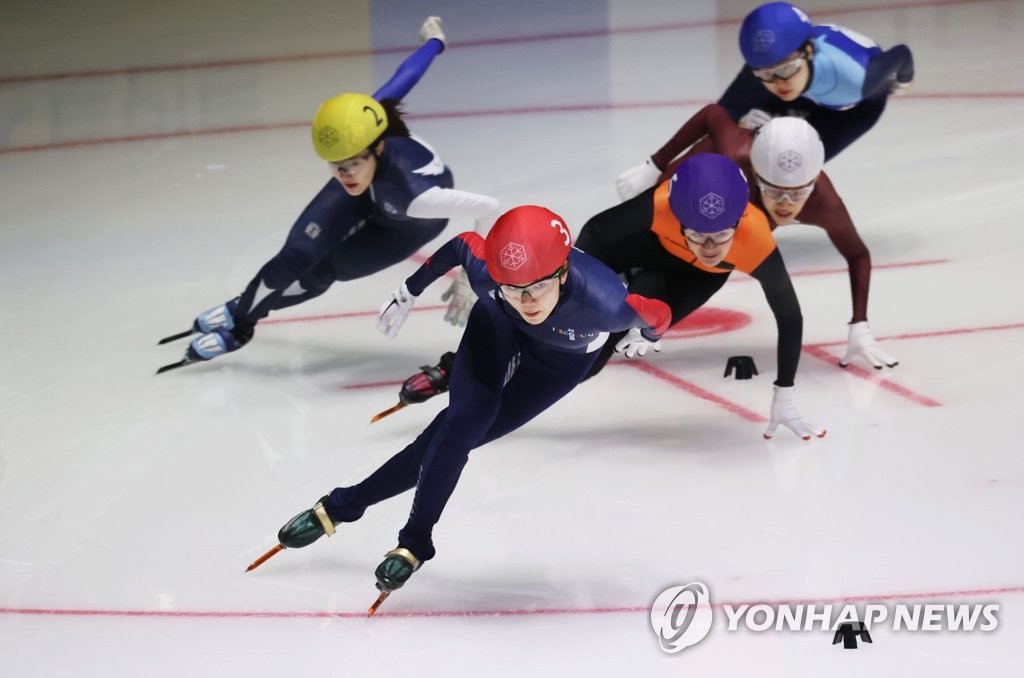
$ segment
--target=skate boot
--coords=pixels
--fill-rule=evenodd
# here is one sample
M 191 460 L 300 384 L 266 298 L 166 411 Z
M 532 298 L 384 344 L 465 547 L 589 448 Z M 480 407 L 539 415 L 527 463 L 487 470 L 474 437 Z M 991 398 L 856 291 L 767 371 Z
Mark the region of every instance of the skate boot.
M 221 327 L 231 331 L 235 326 L 234 316 L 241 298 L 237 297 L 224 304 L 208 309 L 197 316 L 193 324 L 193 331 L 205 334 L 209 333 Z
M 253 328 L 234 327 L 232 330 L 225 327 L 219 327 L 208 333 L 203 334 L 193 339 L 186 352 L 185 361 L 190 362 L 207 361 L 224 354 L 238 350 L 249 342 L 252 338 L 254 333 Z
M 411 551 L 402 547 L 397 547 L 385 555 L 385 560 L 380 563 L 374 572 L 377 579 L 377 588 L 382 591 L 390 592 L 401 588 L 414 572 L 419 569 L 421 563 Z
M 340 521 L 335 522 L 328 515 L 324 505 L 328 497 L 324 495 L 313 508 L 302 512 L 291 519 L 279 530 L 278 537 L 279 542 L 287 548 L 303 548 L 325 535 L 329 537 L 335 533 L 335 527 Z
M 376 588 L 380 591 L 380 595 L 368 611 L 368 616 L 372 616 L 387 597 L 394 591 L 402 587 L 415 571 L 419 569 L 421 562 L 411 551 L 402 547 L 397 547 L 385 554 L 385 559 L 379 564 L 375 571 L 375 575 L 377 579 Z
M 342 521 L 333 521 L 328 515 L 324 506 L 328 497 L 324 496 L 312 508 L 302 512 L 291 519 L 279 530 L 278 537 L 279 543 L 265 553 L 247 567 L 246 572 L 251 571 L 279 552 L 288 548 L 302 548 L 312 543 L 325 534 L 329 537 L 335 533 L 335 527 Z
M 422 403 L 436 395 L 448 391 L 450 382 L 450 375 L 455 356 L 454 352 L 447 352 L 441 356 L 437 366 L 421 366 L 421 372 L 406 379 L 401 388 L 398 403 L 390 408 L 378 413 L 371 420 L 371 424 L 411 404 Z
M 416 404 L 424 402 L 434 396 L 449 391 L 450 374 L 455 355 L 453 352 L 447 352 L 441 356 L 437 366 L 421 366 L 421 372 L 408 378 L 403 384 L 400 393 L 400 401 L 406 404 Z

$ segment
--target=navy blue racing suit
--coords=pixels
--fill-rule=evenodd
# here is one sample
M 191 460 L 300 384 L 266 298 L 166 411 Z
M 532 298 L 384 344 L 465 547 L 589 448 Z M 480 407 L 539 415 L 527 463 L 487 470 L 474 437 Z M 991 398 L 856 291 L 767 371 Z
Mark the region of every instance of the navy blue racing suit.
M 414 441 L 359 484 L 332 490 L 324 507 L 334 521 L 350 522 L 360 518 L 367 507 L 415 487 L 416 491 L 408 521 L 399 534 L 398 542 L 423 561 L 436 555 L 431 534 L 473 450 L 522 426 L 570 392 L 585 376 L 610 333 L 638 326 L 652 340 L 667 329 L 671 313 L 664 303 L 628 293 L 618 276 L 603 264 L 579 249 L 570 252 L 567 280 L 561 288 L 559 301 L 549 317 L 539 325 L 528 324 L 501 296 L 487 272 L 483 256 L 483 238 L 475 233 L 462 233 L 441 248 L 405 283 L 412 294 L 419 295 L 425 287 L 458 264 L 464 267 L 478 299 L 471 312 L 451 370 L 449 404 Z
M 263 266 L 243 292 L 234 315 L 236 327 L 245 332 L 271 311 L 295 305 L 322 294 L 336 281 L 350 280 L 370 275 L 405 260 L 441 233 L 447 224 L 447 218 L 412 218 L 405 213 L 414 198 L 433 188 L 453 188 L 453 175 L 430 146 L 416 137 L 387 137 L 370 189 L 359 196 L 349 196 L 338 181 L 331 177 L 294 223 L 281 250 Z M 373 94 L 374 100 L 390 99 L 401 100 L 423 76 L 432 61 L 445 47 L 439 40 L 430 39 L 406 60 L 388 82 Z

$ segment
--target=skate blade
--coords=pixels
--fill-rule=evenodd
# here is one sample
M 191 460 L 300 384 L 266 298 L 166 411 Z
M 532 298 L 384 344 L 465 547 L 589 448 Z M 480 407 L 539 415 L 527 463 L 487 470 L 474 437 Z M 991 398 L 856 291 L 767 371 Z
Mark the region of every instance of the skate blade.
M 405 402 L 400 401 L 398 404 L 392 407 L 377 414 L 371 419 L 371 423 L 375 423 L 377 421 L 398 411 L 406 406 Z
M 367 614 L 368 617 L 373 616 L 377 610 L 384 601 L 390 594 L 392 592 L 388 591 L 382 590 L 380 594 L 374 603 L 370 607 Z
M 166 337 L 158 341 L 158 345 L 162 345 L 179 339 L 184 338 L 194 333 L 194 329 L 189 329 L 189 330 L 172 335 Z
M 156 371 L 156 375 L 191 364 L 193 362 L 185 358 L 177 362 L 165 365 L 161 367 Z
M 260 557 L 254 561 L 246 568 L 246 572 L 251 571 L 279 552 L 287 548 L 281 544 L 277 544 Z

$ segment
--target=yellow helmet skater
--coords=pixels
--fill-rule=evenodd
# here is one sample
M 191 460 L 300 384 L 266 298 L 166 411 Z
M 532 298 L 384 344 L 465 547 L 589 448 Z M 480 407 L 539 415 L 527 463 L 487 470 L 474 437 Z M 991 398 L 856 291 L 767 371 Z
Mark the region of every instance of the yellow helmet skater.
M 355 93 L 345 93 L 327 100 L 318 109 L 313 120 L 312 129 L 313 143 L 318 156 L 329 162 L 337 162 L 357 155 L 377 141 L 388 127 L 388 118 L 381 104 L 368 95 Z

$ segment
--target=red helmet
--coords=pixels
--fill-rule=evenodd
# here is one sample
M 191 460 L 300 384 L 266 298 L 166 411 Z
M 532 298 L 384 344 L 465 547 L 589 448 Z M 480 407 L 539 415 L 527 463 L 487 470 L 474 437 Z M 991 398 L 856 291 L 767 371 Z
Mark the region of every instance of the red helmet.
M 525 286 L 554 274 L 567 259 L 572 241 L 570 233 L 562 218 L 546 208 L 530 205 L 514 207 L 499 217 L 486 238 L 485 249 L 486 266 L 491 277 L 498 284 Z

